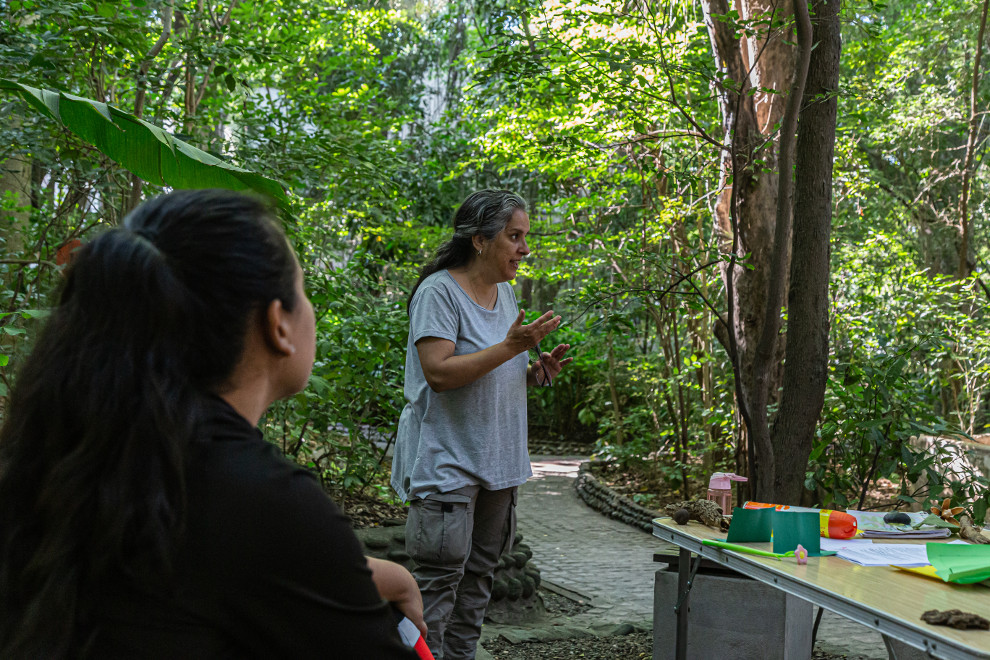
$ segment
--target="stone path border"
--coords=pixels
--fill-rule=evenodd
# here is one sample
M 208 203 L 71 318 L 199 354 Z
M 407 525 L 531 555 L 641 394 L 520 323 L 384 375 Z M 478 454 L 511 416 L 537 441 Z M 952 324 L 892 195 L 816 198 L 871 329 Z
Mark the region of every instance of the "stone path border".
M 639 505 L 627 498 L 616 493 L 597 479 L 592 471 L 595 464 L 594 460 L 581 463 L 575 485 L 576 490 L 580 498 L 590 507 L 609 517 L 638 528 L 652 534 L 652 520 L 662 514 L 657 511 Z

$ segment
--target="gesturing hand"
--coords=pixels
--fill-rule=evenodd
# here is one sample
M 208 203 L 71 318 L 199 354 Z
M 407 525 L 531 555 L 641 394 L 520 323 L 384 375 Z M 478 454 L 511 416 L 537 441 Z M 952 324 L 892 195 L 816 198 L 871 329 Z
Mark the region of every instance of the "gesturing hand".
M 529 324 L 522 323 L 526 313 L 521 309 L 519 314 L 508 330 L 505 341 L 517 353 L 535 348 L 540 341 L 559 326 L 561 321 L 561 316 L 553 316 L 553 310 L 548 311 Z
M 573 358 L 562 359 L 567 350 L 570 348 L 570 344 L 559 344 L 549 353 L 543 351 L 539 360 L 533 364 L 533 373 L 539 386 L 549 386 L 556 378 L 564 366 L 572 362 Z

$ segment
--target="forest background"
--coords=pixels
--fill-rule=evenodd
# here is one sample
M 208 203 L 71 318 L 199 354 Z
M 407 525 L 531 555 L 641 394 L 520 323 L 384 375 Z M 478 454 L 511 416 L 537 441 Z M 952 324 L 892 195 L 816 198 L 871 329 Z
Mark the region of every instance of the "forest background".
M 981 521 L 987 514 L 988 480 L 960 456 L 990 425 L 990 328 L 987 323 L 989 83 L 982 67 L 988 2 L 745 0 L 457 0 L 451 2 L 312 0 L 125 0 L 110 2 L 0 0 L 0 412 L 74 248 L 118 221 L 141 200 L 172 187 L 216 185 L 272 193 L 303 264 L 318 319 L 318 354 L 308 390 L 274 407 L 262 422 L 268 439 L 319 474 L 330 491 L 367 491 L 389 500 L 385 457 L 401 410 L 407 291 L 429 254 L 448 234 L 453 209 L 472 191 L 489 186 L 519 192 L 531 205 L 530 255 L 514 285 L 529 319 L 552 307 L 565 321 L 552 339 L 571 344 L 575 360 L 553 386 L 529 391 L 530 441 L 579 441 L 635 479 L 634 500 L 653 507 L 660 492 L 697 497 L 712 471 L 731 471 L 752 476 L 744 495 L 835 507 L 862 506 L 880 484 L 892 499 L 870 505 L 919 507 L 947 495 Z

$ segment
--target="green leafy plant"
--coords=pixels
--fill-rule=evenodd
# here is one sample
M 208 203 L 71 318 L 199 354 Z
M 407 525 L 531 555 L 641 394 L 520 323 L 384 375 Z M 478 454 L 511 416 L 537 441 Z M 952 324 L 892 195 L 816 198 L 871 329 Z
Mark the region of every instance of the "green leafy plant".
M 281 184 L 269 178 L 230 164 L 175 137 L 155 125 L 106 103 L 66 93 L 32 87 L 15 81 L 0 79 L 0 90 L 17 93 L 31 106 L 49 118 L 54 119 L 113 160 L 145 181 L 156 185 L 177 188 L 223 188 L 235 190 L 253 190 L 271 197 L 287 212 L 291 205 Z

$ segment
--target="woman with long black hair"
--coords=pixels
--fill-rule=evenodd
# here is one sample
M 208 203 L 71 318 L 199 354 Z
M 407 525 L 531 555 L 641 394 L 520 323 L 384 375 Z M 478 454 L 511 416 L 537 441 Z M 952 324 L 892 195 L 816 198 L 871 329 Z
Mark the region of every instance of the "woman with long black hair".
M 297 260 L 268 206 L 252 196 L 216 190 L 176 192 L 150 201 L 76 252 L 58 303 L 16 381 L 0 436 L 0 658 L 114 657 L 410 658 L 396 635 L 394 617 L 379 592 L 393 599 L 422 629 L 421 606 L 413 578 L 398 565 L 367 561 L 346 519 L 309 473 L 282 458 L 255 427 L 268 405 L 305 387 L 311 370 L 315 344 L 315 320 Z

